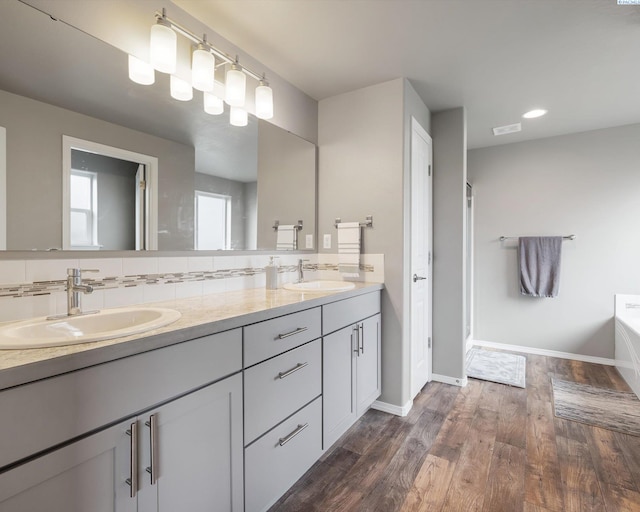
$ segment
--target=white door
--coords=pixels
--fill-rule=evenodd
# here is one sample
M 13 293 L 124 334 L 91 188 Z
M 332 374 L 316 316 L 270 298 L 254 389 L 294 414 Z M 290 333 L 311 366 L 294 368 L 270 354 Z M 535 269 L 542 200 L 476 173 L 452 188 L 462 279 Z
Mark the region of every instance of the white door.
M 411 378 L 412 398 L 417 395 L 431 377 L 431 304 L 432 288 L 431 255 L 432 226 L 431 213 L 431 186 L 432 142 L 430 137 L 418 122 L 412 118 L 411 150 L 411 263 L 410 267 L 411 299 Z

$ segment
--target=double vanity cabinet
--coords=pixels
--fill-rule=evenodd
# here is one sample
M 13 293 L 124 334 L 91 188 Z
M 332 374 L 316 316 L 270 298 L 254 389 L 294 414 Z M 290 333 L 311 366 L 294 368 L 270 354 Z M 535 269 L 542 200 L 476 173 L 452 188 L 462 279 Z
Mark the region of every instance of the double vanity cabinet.
M 0 391 L 0 512 L 213 511 L 264 512 L 367 410 L 380 393 L 380 286 L 296 302 L 294 307 L 270 309 L 268 314 L 242 316 L 242 326 L 41 379 Z

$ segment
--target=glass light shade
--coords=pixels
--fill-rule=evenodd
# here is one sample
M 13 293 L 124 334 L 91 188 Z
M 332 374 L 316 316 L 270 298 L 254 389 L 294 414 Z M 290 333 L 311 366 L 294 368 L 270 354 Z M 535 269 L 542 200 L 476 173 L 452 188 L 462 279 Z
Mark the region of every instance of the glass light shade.
M 248 122 L 248 115 L 247 111 L 241 108 L 237 107 L 230 107 L 230 124 L 234 126 L 247 126 Z
M 226 74 L 225 95 L 225 102 L 232 107 L 241 107 L 245 105 L 246 85 L 246 75 L 241 71 L 237 65 L 233 64 Z
M 204 92 L 203 96 L 204 100 L 204 109 L 206 113 L 213 115 L 218 115 L 224 113 L 224 104 L 222 99 L 211 93 Z
M 271 119 L 273 116 L 273 93 L 271 88 L 262 81 L 255 91 L 255 100 L 256 116 L 261 119 Z
M 173 98 L 177 100 L 184 101 L 190 101 L 193 97 L 193 90 L 191 84 L 184 80 L 174 75 L 171 75 L 170 80 L 170 93 Z
M 215 58 L 209 51 L 201 47 L 194 51 L 192 57 L 192 87 L 201 91 L 209 92 L 213 91 L 214 83 Z
M 225 85 L 221 82 L 215 80 L 214 83 L 213 95 L 221 99 L 225 99 Z
M 150 64 L 158 71 L 170 74 L 176 72 L 177 48 L 177 35 L 171 28 L 161 23 L 157 23 L 151 27 L 150 46 Z
M 155 81 L 155 72 L 153 67 L 146 62 L 134 56 L 130 55 L 128 57 L 128 66 L 129 78 L 134 82 L 143 85 L 152 85 Z

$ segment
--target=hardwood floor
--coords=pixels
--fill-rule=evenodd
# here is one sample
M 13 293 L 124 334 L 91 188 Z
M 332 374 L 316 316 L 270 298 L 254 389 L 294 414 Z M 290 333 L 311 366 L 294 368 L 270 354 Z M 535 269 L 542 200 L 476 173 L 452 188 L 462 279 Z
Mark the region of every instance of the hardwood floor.
M 620 390 L 630 390 L 613 367 L 527 354 L 527 388 L 523 389 L 471 379 L 467 388 L 429 382 L 418 396 L 409 415 L 402 418 L 370 410 L 271 508 L 269 512 L 338 512 L 342 511 L 423 512 L 588 512 L 592 511 L 623 512 L 640 511 L 640 438 L 557 418 L 553 414 L 551 377 Z

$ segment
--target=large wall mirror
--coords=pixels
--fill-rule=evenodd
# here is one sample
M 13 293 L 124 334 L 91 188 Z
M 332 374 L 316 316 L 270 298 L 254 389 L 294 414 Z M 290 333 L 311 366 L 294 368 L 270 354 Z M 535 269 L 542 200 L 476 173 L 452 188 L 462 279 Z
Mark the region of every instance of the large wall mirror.
M 204 112 L 202 94 L 195 90 L 193 101 L 183 102 L 170 98 L 168 76 L 156 72 L 156 83 L 150 86 L 137 85 L 128 79 L 127 56 L 119 50 L 17 0 L 0 3 L 0 129 L 6 136 L 6 175 L 0 174 L 2 218 L 6 215 L 6 249 L 10 251 L 46 251 L 78 248 L 78 243 L 69 243 L 70 229 L 87 250 L 112 250 L 155 249 L 166 251 L 197 250 L 275 250 L 276 242 L 274 223 L 293 224 L 303 220 L 299 249 L 305 249 L 309 234 L 315 243 L 316 211 L 316 145 L 250 115 L 247 127 L 230 126 L 228 106 L 223 114 L 215 117 Z M 144 166 L 134 158 L 120 163 L 108 159 L 114 156 L 93 148 L 73 155 L 64 140 L 84 141 L 92 148 L 109 147 L 126 154 L 139 154 L 157 160 L 156 188 L 150 201 L 158 206 L 155 220 L 145 217 L 144 195 L 136 194 L 133 189 L 146 181 L 140 177 Z M 72 175 L 78 187 L 97 187 L 95 215 L 90 201 L 70 203 L 68 179 Z M 116 227 L 124 220 L 114 215 L 126 209 L 132 212 L 126 235 Z M 134 185 L 121 185 L 122 192 L 107 192 L 99 184 L 110 182 L 113 191 L 127 176 Z M 154 231 L 145 240 L 144 229 Z M 98 172 L 93 166 L 112 169 Z M 76 221 L 73 226 L 67 220 L 70 216 Z

